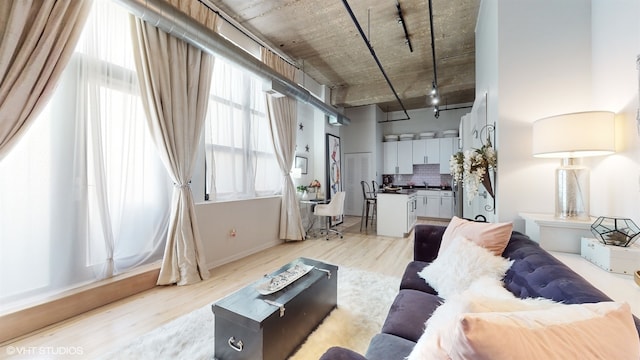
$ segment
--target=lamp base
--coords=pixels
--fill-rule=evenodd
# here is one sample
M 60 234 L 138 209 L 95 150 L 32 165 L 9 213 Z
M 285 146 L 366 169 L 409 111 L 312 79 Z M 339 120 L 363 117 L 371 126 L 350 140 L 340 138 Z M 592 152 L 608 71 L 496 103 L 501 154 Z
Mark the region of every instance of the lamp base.
M 579 164 L 575 158 L 567 158 L 562 161 L 561 166 L 556 169 L 556 188 L 555 217 L 560 219 L 575 220 L 590 220 L 589 207 L 589 169 Z

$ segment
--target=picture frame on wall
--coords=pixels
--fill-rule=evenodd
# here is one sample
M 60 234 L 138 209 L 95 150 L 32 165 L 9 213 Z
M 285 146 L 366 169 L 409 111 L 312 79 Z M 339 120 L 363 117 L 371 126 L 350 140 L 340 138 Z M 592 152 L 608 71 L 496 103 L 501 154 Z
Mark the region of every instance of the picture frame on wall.
M 326 182 L 327 186 L 326 193 L 327 200 L 330 200 L 335 194 L 343 189 L 342 184 L 341 150 L 341 142 L 340 137 L 330 134 L 326 134 Z M 343 215 L 330 218 L 330 226 L 338 225 L 343 223 Z
M 300 168 L 301 170 L 301 174 L 308 174 L 308 160 L 306 157 L 296 156 L 295 157 L 295 168 Z

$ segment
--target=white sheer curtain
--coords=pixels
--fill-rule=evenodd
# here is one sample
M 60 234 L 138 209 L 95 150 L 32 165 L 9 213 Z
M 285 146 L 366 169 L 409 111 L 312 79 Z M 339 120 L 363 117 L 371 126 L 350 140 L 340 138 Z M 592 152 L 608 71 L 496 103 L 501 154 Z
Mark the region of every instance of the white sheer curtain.
M 76 117 L 76 146 L 86 145 L 86 151 L 77 151 L 75 174 L 76 182 L 86 187 L 88 221 L 86 231 L 88 242 L 88 260 L 91 265 L 99 265 L 101 277 L 106 277 L 152 259 L 157 260 L 162 254 L 168 226 L 170 183 L 146 125 L 136 71 L 127 11 L 109 1 L 99 0 L 95 5 L 78 47 L 81 59 L 76 75 L 79 86 Z
M 276 155 L 283 178 L 283 186 L 280 221 L 280 238 L 286 240 L 304 240 L 305 233 L 300 214 L 300 210 L 295 193 L 295 187 L 290 172 L 294 164 L 297 129 L 297 100 L 289 97 L 276 98 L 266 94 L 270 129 Z M 295 76 L 295 68 L 270 51 L 262 48 L 261 55 L 263 62 L 292 81 Z
M 271 141 L 264 93 L 262 89 L 262 80 L 248 71 L 228 63 L 221 59 L 217 59 L 215 64 L 207 117 L 205 124 L 205 149 L 207 169 L 206 174 L 207 193 L 210 200 L 219 201 L 245 199 L 279 194 L 281 187 L 281 177 Z
M 0 163 L 0 303 L 5 304 L 45 293 L 57 292 L 121 272 L 139 264 L 159 260 L 162 255 L 167 225 L 171 185 L 148 132 L 141 103 L 130 41 L 128 14 L 113 2 L 100 0 L 95 2 L 73 57 L 63 74 L 51 100 L 24 136 Z

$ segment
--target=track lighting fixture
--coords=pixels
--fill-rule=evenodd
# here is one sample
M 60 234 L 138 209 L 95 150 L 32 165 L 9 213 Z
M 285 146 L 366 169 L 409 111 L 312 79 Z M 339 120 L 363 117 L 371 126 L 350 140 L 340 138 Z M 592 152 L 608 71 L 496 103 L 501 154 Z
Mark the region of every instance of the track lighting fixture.
M 431 102 L 432 105 L 435 105 L 439 103 L 439 92 L 436 83 L 434 82 L 436 81 L 432 82 L 432 88 L 430 92 Z
M 435 46 L 434 32 L 433 21 L 432 0 L 429 0 L 429 12 L 430 28 L 431 42 L 433 65 L 433 69 L 434 75 L 432 83 L 431 96 L 431 102 L 434 107 L 434 114 L 437 119 L 439 116 L 439 111 L 437 105 L 439 102 L 439 92 L 437 78 L 437 68 Z
M 408 31 L 406 25 L 405 21 L 400 4 L 397 0 L 396 5 L 398 17 L 397 18 L 397 23 L 402 25 L 405 37 L 405 44 L 409 46 L 410 52 L 413 52 L 413 49 Z
M 434 116 L 436 119 L 439 118 L 439 111 L 440 113 L 438 106 L 434 106 Z

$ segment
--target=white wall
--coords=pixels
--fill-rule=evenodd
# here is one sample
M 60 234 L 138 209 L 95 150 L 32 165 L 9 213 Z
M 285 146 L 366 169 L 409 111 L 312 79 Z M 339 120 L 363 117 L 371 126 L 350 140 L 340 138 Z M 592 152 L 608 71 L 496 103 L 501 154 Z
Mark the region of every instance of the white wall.
M 558 164 L 557 160 L 534 159 L 531 155 L 531 124 L 539 118 L 568 112 L 601 109 L 618 112 L 621 125 L 626 130 L 622 140 L 626 145 L 620 153 L 610 157 L 587 159 L 584 163 L 592 168 L 591 213 L 596 216 L 611 215 L 632 217 L 638 224 L 639 166 L 637 132 L 633 131 L 633 115 L 637 106 L 638 76 L 635 67 L 635 56 L 640 53 L 639 28 L 640 19 L 639 2 L 634 0 L 596 0 L 592 2 L 581 0 L 529 0 L 509 1 L 483 0 L 476 33 L 477 55 L 477 91 L 489 90 L 488 115 L 497 119 L 498 180 L 497 207 L 499 221 L 515 221 L 516 229 L 523 230 L 523 223 L 518 216 L 518 212 L 537 212 L 552 213 L 554 209 L 554 171 Z
M 279 244 L 282 242 L 279 238 L 280 207 L 281 197 L 271 197 L 251 200 L 220 202 L 209 202 L 196 205 L 196 214 L 198 221 L 198 227 L 204 247 L 206 261 L 208 268 L 213 268 Z M 230 233 L 235 229 L 235 237 Z
M 353 169 L 348 169 L 350 162 L 343 161 L 343 181 L 348 182 L 350 178 L 345 174 L 353 174 L 352 180 L 352 184 L 343 183 L 346 189 L 351 190 L 346 192 L 345 209 L 345 214 L 350 215 L 361 215 L 363 200 L 361 189 L 360 181 L 364 180 L 368 182 L 377 178 L 376 166 L 379 162 L 378 159 L 382 154 L 378 152 L 378 145 L 379 141 L 377 141 L 378 128 L 376 120 L 379 108 L 373 105 L 345 109 L 345 114 L 351 121 L 351 125 L 341 128 L 343 150 L 343 159 L 346 159 L 348 154 L 369 154 L 370 158 L 368 173 L 362 173 Z
M 470 104 L 463 104 L 458 106 L 451 106 L 452 110 L 440 111 L 439 118 L 436 119 L 432 108 L 425 108 L 407 111 L 411 120 L 402 120 L 385 122 L 388 114 L 388 119 L 396 119 L 404 117 L 404 112 L 392 112 L 384 115 L 385 118 L 380 120 L 382 123 L 382 129 L 383 135 L 392 134 L 414 133 L 417 134 L 421 132 L 430 131 L 440 132 L 444 130 L 458 130 L 461 117 L 472 109 Z M 382 141 L 382 136 L 380 136 L 379 141 Z M 459 109 L 453 109 L 454 107 Z
M 595 159 L 590 165 L 592 170 L 591 183 L 591 213 L 600 216 L 610 216 L 629 217 L 640 225 L 640 134 L 637 127 L 636 116 L 638 106 L 639 71 L 636 67 L 636 58 L 640 53 L 640 0 L 593 0 L 592 5 L 592 64 L 593 96 L 596 107 L 616 112 L 617 128 L 616 140 L 618 149 L 617 154 L 604 158 Z

